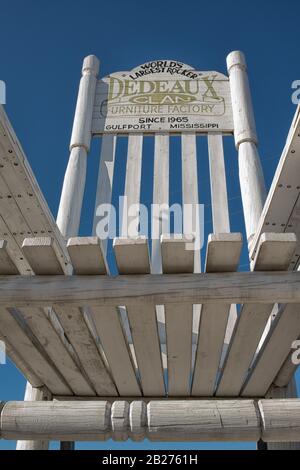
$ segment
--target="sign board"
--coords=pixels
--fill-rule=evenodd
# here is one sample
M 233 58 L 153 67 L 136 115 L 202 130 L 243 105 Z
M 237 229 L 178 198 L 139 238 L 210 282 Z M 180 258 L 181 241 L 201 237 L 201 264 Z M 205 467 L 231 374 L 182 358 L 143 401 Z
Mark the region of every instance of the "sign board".
M 200 72 L 181 62 L 169 60 L 159 60 L 146 63 L 135 68 L 130 72 L 120 72 L 112 74 L 98 81 L 97 85 L 93 116 L 92 130 L 93 134 L 143 132 L 141 133 L 168 132 L 182 132 L 186 131 L 203 132 L 214 131 L 233 132 L 233 123 L 229 81 L 228 77 L 218 72 L 210 71 Z

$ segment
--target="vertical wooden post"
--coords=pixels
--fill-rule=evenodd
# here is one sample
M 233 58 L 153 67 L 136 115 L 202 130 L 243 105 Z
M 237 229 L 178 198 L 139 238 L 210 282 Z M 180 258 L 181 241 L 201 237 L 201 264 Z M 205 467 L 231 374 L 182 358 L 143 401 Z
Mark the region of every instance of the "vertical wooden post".
M 229 75 L 233 112 L 235 145 L 238 151 L 239 159 L 239 175 L 246 230 L 248 241 L 249 245 L 257 228 L 257 224 L 262 211 L 266 196 L 266 191 L 262 169 L 257 149 L 258 142 L 248 79 L 245 58 L 242 52 L 234 51 L 227 56 L 227 67 Z
M 65 175 L 57 218 L 57 224 L 62 234 L 67 237 L 76 236 L 79 230 L 81 210 L 84 192 L 86 176 L 86 165 L 87 153 L 89 152 L 92 134 L 91 134 L 92 116 L 99 65 L 99 61 L 95 56 L 91 55 L 84 59 L 82 70 L 82 77 L 80 83 L 76 108 L 71 139 L 70 146 L 71 153 Z

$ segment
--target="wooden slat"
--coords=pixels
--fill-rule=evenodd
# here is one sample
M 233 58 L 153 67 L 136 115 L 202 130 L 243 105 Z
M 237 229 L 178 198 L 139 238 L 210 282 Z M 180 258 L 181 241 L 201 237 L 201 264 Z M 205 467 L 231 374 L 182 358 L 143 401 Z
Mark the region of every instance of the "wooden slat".
M 0 339 L 5 345 L 5 350 L 7 355 L 10 359 L 24 376 L 29 380 L 31 384 L 36 387 L 39 387 L 43 385 L 43 381 L 38 376 L 32 369 L 29 364 L 25 361 L 22 353 L 17 352 L 17 351 L 4 334 L 0 330 Z
M 208 133 L 208 147 L 209 161 L 210 177 L 211 199 L 211 205 L 213 224 L 213 229 L 215 234 L 222 233 L 230 233 L 230 224 L 227 189 L 224 155 L 223 144 L 223 138 L 221 133 Z M 236 305 L 231 305 L 226 330 L 224 341 L 224 346 L 222 356 L 223 357 L 228 347 L 237 318 L 237 310 Z M 222 269 L 220 264 L 218 269 Z M 217 258 L 211 257 L 212 260 Z M 214 272 L 213 268 L 210 272 Z
M 101 148 L 99 170 L 97 185 L 97 189 L 96 196 L 94 217 L 93 226 L 93 235 L 97 235 L 97 225 L 99 221 L 99 216 L 97 213 L 97 208 L 103 204 L 110 204 L 112 195 L 112 189 L 116 149 L 116 143 L 117 137 L 114 135 L 109 135 L 107 134 L 102 136 L 101 143 Z M 108 240 L 104 239 L 102 242 L 103 244 L 104 256 L 106 259 L 107 249 L 107 244 Z
M 73 392 L 80 395 L 96 395 L 88 379 L 85 378 L 84 371 L 81 371 L 75 352 L 66 339 L 63 330 L 58 321 L 54 312 L 50 309 L 44 309 L 31 307 L 22 307 L 21 314 L 32 331 L 39 340 L 50 357 L 56 365 L 58 369 L 65 378 Z M 35 238 L 33 243 L 31 239 L 25 239 L 22 248 L 24 253 L 34 272 L 40 274 L 46 274 L 50 273 L 55 274 L 67 272 L 66 266 L 62 264 L 60 253 L 58 252 L 56 242 L 49 236 L 44 238 Z
M 153 193 L 153 204 L 169 204 L 169 134 L 157 134 L 155 136 L 154 168 Z M 168 222 L 162 214 L 160 214 L 160 223 L 158 232 L 152 238 L 151 269 L 152 274 L 160 274 L 162 271 L 162 264 L 160 246 L 160 235 L 163 233 L 168 233 Z M 152 225 L 154 222 L 152 219 Z
M 11 354 L 11 359 L 16 361 L 16 364 L 29 380 L 32 380 L 35 386 L 47 385 L 49 389 L 53 388 L 53 390 L 62 389 L 66 390 L 68 395 L 72 392 L 58 371 L 51 357 L 47 355 L 41 343 L 24 322 L 22 317 L 16 311 L 12 311 L 2 308 L 1 311 L 0 330 L 1 330 L 0 336 L 2 340 L 6 342 L 8 346 L 8 354 Z M 0 274 L 8 274 L 13 275 L 19 273 L 8 249 L 8 245 L 6 241 L 0 240 Z M 87 391 L 91 392 L 91 388 Z
M 127 198 L 126 203 L 126 211 L 124 208 L 121 235 L 124 237 L 134 237 L 138 235 L 138 224 L 139 226 L 138 218 L 134 216 L 129 216 L 128 211 L 132 206 L 140 203 L 141 180 L 142 160 L 142 154 L 143 136 L 131 134 L 128 138 L 128 147 L 126 173 L 124 196 Z M 129 228 L 131 232 L 128 232 Z
M 193 304 L 187 305 L 178 303 L 177 305 L 171 305 L 165 304 L 165 315 L 166 327 L 167 349 L 168 379 L 168 396 L 188 396 L 190 391 L 190 383 L 192 360 L 192 337 L 193 315 Z M 194 251 L 190 249 L 192 244 L 193 236 L 182 236 L 180 240 L 172 237 L 173 236 L 162 235 L 161 248 L 163 268 L 163 272 L 172 274 L 181 273 L 190 273 L 194 271 Z
M 19 270 L 17 268 L 15 263 L 9 250 L 8 244 L 6 240 L 0 240 L 0 271 L 2 275 L 14 275 L 19 274 Z
M 107 370 L 93 336 L 87 325 L 84 315 L 80 309 L 76 307 L 67 307 L 53 304 L 54 311 L 58 316 L 64 330 L 69 340 L 77 354 L 84 370 L 98 395 L 109 394 L 116 395 L 117 391 Z M 25 239 L 23 249 L 28 257 L 31 265 L 36 274 L 45 274 L 48 265 L 52 274 L 61 274 L 63 269 L 57 256 L 55 247 L 49 240 L 31 239 Z
M 74 274 L 87 275 L 106 274 L 106 268 L 103 254 L 102 252 L 101 243 L 98 237 L 73 237 L 68 240 L 67 244 L 67 248 L 74 270 Z
M 293 378 L 296 371 L 299 366 L 299 364 L 295 364 L 292 359 L 292 355 L 295 353 L 295 349 L 293 347 L 289 352 L 289 353 L 283 364 L 276 377 L 274 381 L 274 385 L 278 387 L 284 387 L 288 385 Z M 296 340 L 300 341 L 300 335 Z
M 182 156 L 182 192 L 183 214 L 183 233 L 186 235 L 194 234 L 195 238 L 200 237 L 200 220 L 194 220 L 194 226 L 192 231 L 190 230 L 189 223 L 190 214 L 186 213 L 186 205 L 191 205 L 198 208 L 199 201 L 198 186 L 197 157 L 196 140 L 196 136 L 195 132 L 190 134 L 181 134 Z M 201 272 L 201 266 L 200 247 L 195 246 L 194 253 L 194 272 Z M 196 217 L 197 208 L 193 212 L 193 217 Z M 200 216 L 199 212 L 197 216 Z
M 74 394 L 87 396 L 96 394 L 85 375 L 79 364 L 76 356 L 71 345 L 67 341 L 63 331 L 59 332 L 58 328 L 55 328 L 55 324 L 53 320 L 54 312 L 49 309 L 48 316 L 44 309 L 31 307 L 23 307 L 20 312 L 22 316 L 49 356 L 67 382 Z
M 15 312 L 1 307 L 0 312 L 0 327 L 2 339 L 12 345 L 17 354 L 21 356 L 30 366 L 30 367 L 41 380 L 53 393 L 57 393 L 58 390 L 64 391 L 68 395 L 73 393 L 57 370 L 54 364 L 26 325 L 19 316 L 15 314 Z
M 201 239 L 201 229 L 200 225 L 201 215 L 200 211 L 202 211 L 204 207 L 199 206 L 198 181 L 197 156 L 196 134 L 192 132 L 193 133 L 181 133 L 181 140 L 182 174 L 182 193 L 183 215 L 183 233 L 186 235 L 190 235 L 193 231 L 196 242 L 194 245 L 194 273 L 201 273 L 201 253 L 200 248 L 202 240 Z M 193 331 L 192 340 L 193 344 L 192 355 L 192 363 L 194 360 L 194 355 L 198 332 L 201 305 L 193 305 Z M 191 230 L 189 225 L 192 218 L 194 226 Z M 192 215 L 190 211 L 192 208 Z
M 266 338 L 265 342 L 253 365 L 251 373 L 242 391 L 242 396 L 264 396 L 268 390 L 273 381 L 276 377 L 290 350 L 293 341 L 297 339 L 300 334 L 300 311 L 299 304 L 290 304 L 285 307 L 282 312 L 278 314 L 271 327 L 269 334 Z
M 4 183 L 2 187 L 1 191 L 5 191 L 6 200 L 14 210 L 9 218 L 4 215 L 4 219 L 9 223 L 14 221 L 11 232 L 3 231 L 0 237 L 8 240 L 11 248 L 15 250 L 16 256 L 19 260 L 18 265 L 24 274 L 28 274 L 29 267 L 25 259 L 21 259 L 22 257 L 21 247 L 23 239 L 27 236 L 39 236 L 50 235 L 55 239 L 60 253 L 63 257 L 64 263 L 68 264 L 69 260 L 60 231 L 55 223 L 54 219 L 35 178 L 27 159 L 2 106 L 0 106 L 0 175 Z M 3 208 L 4 212 L 8 206 L 3 198 L 0 202 L 0 215 Z
M 115 239 L 113 245 L 117 263 L 119 274 L 148 274 L 150 271 L 150 262 L 149 257 L 148 242 L 145 236 L 138 236 L 140 237 L 130 238 L 131 239 L 120 237 Z
M 221 379 L 217 391 L 217 396 L 235 396 L 239 394 L 257 347 L 273 308 L 273 304 L 243 304 L 235 330 L 234 335 L 225 363 Z M 253 267 L 254 271 L 266 271 L 270 270 L 279 271 L 283 271 L 287 269 L 294 252 L 297 242 L 296 237 L 292 234 L 273 234 L 269 233 L 262 235 Z
M 135 306 L 126 306 L 134 348 L 138 366 L 143 394 L 146 396 L 163 396 L 165 392 L 160 344 L 158 333 L 158 327 L 156 317 L 155 306 L 152 302 L 147 304 L 146 301 L 143 305 Z M 114 249 L 119 272 L 124 275 L 127 271 L 126 266 L 128 262 L 128 270 L 131 274 L 144 272 L 148 273 L 150 269 L 149 262 L 148 241 L 143 237 L 135 240 L 120 238 L 114 240 Z
M 230 232 L 230 226 L 228 205 L 227 192 L 224 158 L 222 134 L 218 133 L 208 133 L 208 147 L 209 155 L 210 177 L 211 191 L 212 213 L 214 233 L 225 233 Z
M 155 133 L 154 150 L 154 164 L 153 187 L 153 197 L 152 199 L 153 205 L 165 205 L 169 206 L 169 135 L 166 133 Z M 159 222 L 152 217 L 151 224 L 152 239 L 151 252 L 151 274 L 162 274 L 162 264 L 160 238 L 161 234 L 169 232 L 168 214 L 162 209 L 159 214 Z M 164 305 L 156 305 L 156 313 L 158 325 L 159 336 L 161 344 L 166 343 L 165 332 L 165 320 Z M 155 229 L 153 229 L 155 221 L 156 222 Z
M 118 310 L 114 307 L 107 307 L 95 306 L 89 311 L 94 323 L 113 377 L 120 395 L 125 395 L 140 396 L 141 394 L 128 345 L 126 340 Z M 69 253 L 74 267 L 74 271 L 78 274 L 94 274 L 105 269 L 102 250 L 98 237 L 69 238 L 68 247 Z M 91 256 L 94 260 L 89 271 Z M 77 252 L 75 248 L 80 248 Z
M 261 215 L 255 235 L 251 244 L 251 258 L 254 259 L 261 234 L 267 232 L 290 232 L 295 233 L 298 239 L 298 244 L 290 264 L 289 269 L 296 269 L 299 264 L 300 256 L 300 235 L 299 212 L 300 180 L 299 176 L 300 172 L 300 161 L 299 157 L 300 153 L 300 106 L 298 106 L 284 147 Z
M 214 392 L 215 386 L 224 340 L 230 309 L 230 304 L 224 302 L 224 304 L 220 303 L 207 305 L 207 304 L 202 305 L 199 329 L 198 342 L 195 364 L 192 388 L 192 396 L 211 396 Z M 222 272 L 228 272 L 235 271 L 238 265 L 242 244 L 242 235 L 237 233 L 228 234 L 210 235 L 208 241 L 206 265 L 206 272 L 210 272 L 211 267 L 218 271 L 217 263 L 219 259 Z
M 59 253 L 58 248 L 56 242 L 53 238 L 49 237 L 38 237 L 34 239 L 30 238 L 25 238 L 22 246 L 22 250 L 26 257 L 34 273 L 42 275 L 61 274 L 67 274 L 68 272 L 61 256 Z

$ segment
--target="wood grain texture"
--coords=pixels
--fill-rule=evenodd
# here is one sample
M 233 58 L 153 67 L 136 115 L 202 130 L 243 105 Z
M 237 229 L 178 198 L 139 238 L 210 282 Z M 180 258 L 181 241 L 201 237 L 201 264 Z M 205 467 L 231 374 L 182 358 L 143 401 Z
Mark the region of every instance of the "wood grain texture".
M 165 304 L 165 311 L 167 354 L 168 388 L 168 396 L 188 396 L 190 392 L 190 382 L 192 362 L 192 337 L 193 315 L 193 305 L 183 305 L 179 303 L 174 305 Z M 164 273 L 190 273 L 194 271 L 194 251 L 190 249 L 193 242 L 194 237 L 182 236 L 178 239 L 170 235 L 162 235 L 161 242 L 161 247 L 163 270 Z
M 228 320 L 231 307 L 229 303 L 210 305 L 204 303 L 202 306 L 199 328 L 198 340 L 192 386 L 192 396 L 208 396 L 213 395 L 215 388 L 221 357 Z M 229 271 L 235 271 L 238 265 L 242 246 L 242 238 L 241 234 L 219 234 L 209 236 L 208 243 L 206 265 L 206 272 L 211 272 L 211 268 L 217 271 L 220 269 L 224 272 Z
M 146 304 L 135 306 L 136 305 L 127 306 L 127 312 L 133 344 L 139 372 L 142 390 L 144 396 L 155 395 L 159 396 L 165 394 L 161 352 L 155 308 L 154 304 Z M 147 239 L 141 237 L 134 239 L 116 239 L 114 242 L 114 247 L 117 265 L 121 274 L 141 272 L 150 272 L 148 245 Z
M 239 155 L 239 175 L 246 230 L 248 240 L 250 243 L 256 231 L 263 208 L 266 196 L 266 191 L 262 169 L 257 149 L 257 137 L 249 83 L 247 73 L 245 57 L 240 51 L 232 51 L 227 58 L 227 67 L 229 75 L 232 103 L 234 126 L 234 134 L 235 142 Z
M 62 257 L 59 252 L 56 242 L 52 237 L 38 237 L 36 238 L 25 238 L 22 245 L 22 250 L 26 257 L 34 273 L 41 275 L 45 274 L 49 275 L 54 274 L 68 274 L 68 267 L 64 263 Z
M 273 309 L 273 303 L 261 305 L 257 304 L 244 304 L 241 309 L 235 329 L 233 338 L 229 348 L 219 385 L 217 391 L 217 396 L 234 396 L 239 394 L 247 374 L 264 329 Z M 253 267 L 254 271 L 278 270 L 282 271 L 287 269 L 297 243 L 296 238 L 293 234 L 269 234 L 262 235 Z
M 109 434 L 110 426 L 110 404 L 105 401 L 100 401 L 96 403 L 88 402 L 84 405 L 80 402 L 76 402 L 72 401 L 68 402 L 43 402 L 35 401 L 33 402 L 9 402 L 5 404 L 1 414 L 1 426 L 2 438 L 9 439 L 18 439 L 39 440 L 43 439 L 50 440 L 73 440 L 98 441 L 106 440 Z
M 91 310 L 91 314 L 98 334 L 113 378 L 119 393 L 122 396 L 132 395 L 133 396 L 141 396 L 141 390 L 136 375 L 133 361 L 122 324 L 118 308 L 98 307 L 94 306 Z
M 27 274 L 32 272 L 22 253 L 21 248 L 23 240 L 26 236 L 41 236 L 50 235 L 55 239 L 65 262 L 69 262 L 68 255 L 66 251 L 61 233 L 56 225 L 51 212 L 36 180 L 25 154 L 4 110 L 3 106 L 0 106 L 0 179 L 2 179 L 0 194 L 2 197 L 0 207 L 0 238 L 6 239 L 13 254 L 17 267 L 22 274 Z
M 270 444 L 275 440 L 282 443 L 299 440 L 300 422 L 300 399 L 228 400 L 168 400 L 153 400 L 148 403 L 136 400 L 131 402 L 120 400 L 111 403 L 106 400 L 95 401 L 5 402 L 1 412 L 1 427 L 0 431 L 2 439 L 33 439 L 91 441 L 105 440 L 111 438 L 118 440 L 125 440 L 133 436 L 138 439 L 143 435 L 152 441 L 255 441 L 262 439 Z
M 230 225 L 228 203 L 227 188 L 225 168 L 222 133 L 208 133 L 208 151 L 209 157 L 210 179 L 211 192 L 212 210 L 212 214 L 214 233 L 225 233 L 230 232 Z
M 293 341 L 297 339 L 300 334 L 300 312 L 299 305 L 295 304 L 290 304 L 285 307 L 281 313 L 277 315 L 276 319 L 274 320 L 270 331 L 263 346 L 257 356 L 249 376 L 242 391 L 242 396 L 262 396 L 266 394 L 273 381 L 276 377 L 290 350 Z
M 299 449 L 299 443 L 300 439 L 299 435 L 300 417 L 300 405 L 298 399 L 277 399 L 270 400 L 259 400 L 259 408 L 262 419 L 262 439 L 266 442 L 272 442 L 276 441 L 281 442 L 298 442 L 297 448 Z
M 261 234 L 268 231 L 275 232 L 295 232 L 298 239 L 297 248 L 291 261 L 289 269 L 297 269 L 300 257 L 299 246 L 300 241 L 299 232 L 299 192 L 300 182 L 299 178 L 300 170 L 299 156 L 300 152 L 300 115 L 298 106 L 285 143 L 262 213 L 257 228 L 255 235 L 251 244 L 251 258 L 254 259 Z
M 130 134 L 128 138 L 127 165 L 126 167 L 125 186 L 124 195 L 126 199 L 126 203 L 123 209 L 122 222 L 121 236 L 129 238 L 137 236 L 139 231 L 139 214 L 136 210 L 140 202 L 141 184 L 142 158 L 143 135 Z
M 98 233 L 98 225 L 101 221 L 101 216 L 107 215 L 108 219 L 108 225 L 107 229 L 109 232 L 109 226 L 110 214 L 102 214 L 101 209 L 102 205 L 109 205 L 111 201 L 114 170 L 117 138 L 115 135 L 105 135 L 102 137 L 101 144 L 100 159 L 96 194 L 93 227 L 93 235 L 98 235 L 100 239 L 100 233 Z M 108 238 L 102 240 L 105 260 L 106 259 Z
M 72 307 L 56 306 L 54 303 L 53 307 L 54 313 L 58 318 L 68 339 L 77 355 L 84 371 L 97 394 L 108 394 L 117 395 L 117 391 L 105 364 L 98 346 L 97 340 L 88 324 L 88 315 L 82 310 L 76 307 Z M 57 252 L 54 248 L 51 239 L 28 239 L 23 242 L 29 251 L 28 256 L 36 274 L 43 275 L 49 269 L 53 275 L 55 273 L 60 274 L 63 270 Z M 66 276 L 65 279 L 70 276 Z
M 300 303 L 300 272 L 249 272 L 225 273 L 178 274 L 175 276 L 171 274 L 153 275 L 124 275 L 111 278 L 107 276 L 33 276 L 29 280 L 28 276 L 0 276 L 0 305 L 12 305 L 21 307 L 28 303 L 36 306 L 48 306 L 54 303 L 67 306 L 90 305 L 109 305 L 113 306 L 124 305 L 142 305 L 146 303 L 153 305 L 174 304 L 178 302 L 198 304 L 203 303 L 288 303 L 295 304 Z
M 74 270 L 74 274 L 87 275 L 106 274 L 106 268 L 104 259 L 103 250 L 101 242 L 98 237 L 73 237 L 68 240 L 67 244 L 67 248 Z
M 157 441 L 200 441 L 237 440 L 241 441 L 246 440 L 252 440 L 257 441 L 260 434 L 260 427 L 259 418 L 256 412 L 253 401 L 248 400 L 244 401 L 237 400 L 219 401 L 197 400 L 192 402 L 187 400 L 172 400 L 165 402 L 155 401 L 148 403 L 148 435 L 150 440 Z
M 27 381 L 25 392 L 24 401 L 40 401 L 51 400 L 52 396 L 43 389 L 46 387 L 40 388 L 36 388 L 32 387 L 30 383 Z M 49 441 L 45 440 L 37 440 L 33 441 L 29 440 L 18 440 L 16 446 L 16 450 L 48 450 L 49 446 Z

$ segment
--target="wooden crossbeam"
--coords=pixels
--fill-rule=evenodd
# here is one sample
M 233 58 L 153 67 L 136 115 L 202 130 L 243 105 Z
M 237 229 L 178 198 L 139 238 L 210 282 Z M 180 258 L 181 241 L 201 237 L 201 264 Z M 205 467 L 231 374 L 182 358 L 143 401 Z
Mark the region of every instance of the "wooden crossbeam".
M 205 303 L 291 303 L 295 304 L 300 303 L 300 272 L 280 272 L 257 272 L 178 274 L 174 276 L 170 274 L 156 275 L 125 275 L 112 278 L 107 276 L 63 276 L 59 275 L 45 276 L 0 276 L 0 305 L 9 305 L 20 306 L 28 303 L 38 306 L 48 306 L 54 303 L 71 306 L 86 305 L 141 305 L 148 303 L 163 305 L 167 303 L 177 304 L 177 302 L 198 304 Z
M 130 403 L 121 399 L 112 403 L 105 400 L 95 401 L 84 401 L 22 402 L 12 401 L 0 404 L 1 425 L 0 434 L 2 439 L 39 439 L 73 441 L 101 441 L 109 439 L 122 440 L 128 439 L 139 440 L 146 437 L 152 441 L 257 441 L 261 439 L 265 442 L 277 441 L 282 442 L 299 441 L 300 425 L 300 399 L 226 400 L 157 400 L 146 403 L 140 400 L 136 400 Z

